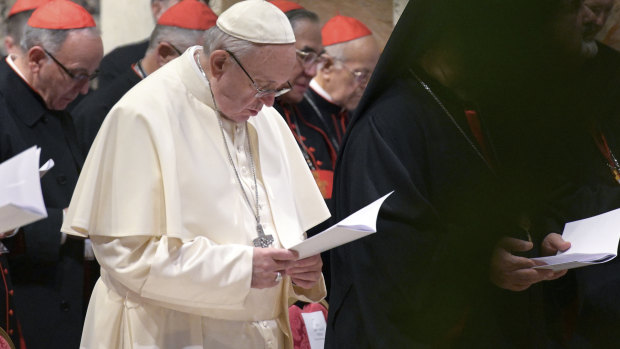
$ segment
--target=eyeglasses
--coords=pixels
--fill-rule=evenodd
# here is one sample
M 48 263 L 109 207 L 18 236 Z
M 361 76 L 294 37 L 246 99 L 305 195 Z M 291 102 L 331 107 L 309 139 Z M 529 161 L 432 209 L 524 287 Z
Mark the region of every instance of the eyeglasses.
M 171 46 L 176 52 L 180 57 L 183 53 L 183 52 L 176 47 L 171 43 L 166 41 L 162 41 L 164 42 Z
M 239 66 L 250 80 L 252 84 L 256 91 L 255 98 L 262 98 L 271 95 L 278 97 L 288 92 L 292 89 L 291 83 L 287 81 L 287 87 L 279 89 L 265 89 L 258 86 L 250 75 L 245 69 L 240 62 L 231 51 L 225 50 L 233 59 Z
M 352 74 L 356 83 L 361 85 L 367 83 L 372 73 L 371 71 L 363 70 L 362 71 L 350 69 L 344 62 L 340 61 L 342 67 Z
M 305 51 L 297 49 L 296 48 L 296 52 L 298 57 L 301 61 L 303 66 L 307 68 L 311 67 L 312 65 L 317 64 L 323 63 L 326 59 L 326 57 L 322 53 L 320 54 L 313 51 Z
M 93 73 L 92 74 L 88 74 L 83 72 L 79 73 L 73 73 L 55 58 L 50 52 L 43 48 L 43 50 L 61 69 L 73 80 L 79 82 L 89 81 L 95 79 L 98 75 L 99 71 L 97 70 Z

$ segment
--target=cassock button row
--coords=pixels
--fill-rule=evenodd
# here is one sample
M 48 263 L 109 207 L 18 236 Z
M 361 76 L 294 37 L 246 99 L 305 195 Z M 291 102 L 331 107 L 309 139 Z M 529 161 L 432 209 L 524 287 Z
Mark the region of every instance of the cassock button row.
M 9 335 L 13 335 L 14 331 L 15 330 L 11 329 L 9 331 Z
M 60 307 L 61 311 L 66 312 L 68 312 L 70 308 L 70 304 L 67 301 L 63 300 L 62 302 L 61 300 Z
M 14 295 L 14 290 L 10 289 L 12 290 L 9 290 L 9 295 L 12 296 Z
M 9 272 L 8 269 L 9 268 L 5 268 L 3 271 L 6 276 Z
M 63 185 L 65 185 L 67 182 L 67 177 L 63 175 L 61 175 L 56 178 L 58 184 Z
M 14 315 L 14 311 L 11 309 L 10 308 L 8 312 L 9 316 L 13 316 Z

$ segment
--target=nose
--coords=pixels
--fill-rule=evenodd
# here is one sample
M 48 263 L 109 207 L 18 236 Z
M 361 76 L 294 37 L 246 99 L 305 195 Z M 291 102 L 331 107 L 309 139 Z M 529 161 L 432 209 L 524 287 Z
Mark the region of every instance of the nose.
M 262 97 L 259 97 L 258 100 L 263 104 L 268 107 L 272 107 L 275 101 L 275 97 L 274 94 L 270 94 Z
M 308 76 L 312 77 L 316 76 L 318 64 L 315 61 L 313 64 L 305 65 L 303 66 L 304 70 L 304 73 Z
M 79 82 L 77 82 L 76 88 L 78 89 L 79 93 L 84 95 L 88 93 L 89 87 L 89 80 L 87 79 L 84 80 Z

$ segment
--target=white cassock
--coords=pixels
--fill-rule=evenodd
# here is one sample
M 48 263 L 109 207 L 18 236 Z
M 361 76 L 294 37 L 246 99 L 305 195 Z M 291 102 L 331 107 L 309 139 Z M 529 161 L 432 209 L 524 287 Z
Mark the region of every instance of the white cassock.
M 274 247 L 290 247 L 304 239 L 306 230 L 329 217 L 329 212 L 287 125 L 273 108 L 265 108 L 248 122 L 249 143 L 244 124 L 224 123 L 228 145 L 252 207 L 246 202 L 229 161 L 207 82 L 198 69 L 194 57 L 197 47 L 193 47 L 134 87 L 110 111 L 91 149 L 80 177 L 62 228 L 63 233 L 90 237 L 102 271 L 91 298 L 82 337 L 83 348 L 291 348 L 292 344 L 288 318 L 289 300 L 320 301 L 326 294 L 323 279 L 313 288 L 306 290 L 293 285 L 287 276 L 276 287 L 260 290 L 251 288 L 253 240 L 257 236 L 254 209 L 255 188 L 249 158 L 249 145 L 254 156 L 259 194 L 260 217 L 266 233 L 274 236 Z

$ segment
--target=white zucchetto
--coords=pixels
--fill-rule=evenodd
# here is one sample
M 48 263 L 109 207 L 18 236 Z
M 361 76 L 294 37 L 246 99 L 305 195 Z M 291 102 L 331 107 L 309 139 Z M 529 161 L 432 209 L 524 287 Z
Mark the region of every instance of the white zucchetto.
M 244 0 L 233 5 L 219 16 L 216 24 L 223 32 L 240 39 L 259 44 L 288 44 L 295 43 L 294 33 L 289 21 L 285 14 L 275 6 L 263 0 Z

